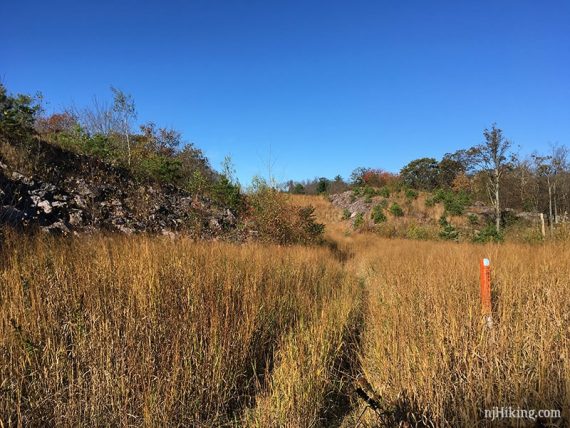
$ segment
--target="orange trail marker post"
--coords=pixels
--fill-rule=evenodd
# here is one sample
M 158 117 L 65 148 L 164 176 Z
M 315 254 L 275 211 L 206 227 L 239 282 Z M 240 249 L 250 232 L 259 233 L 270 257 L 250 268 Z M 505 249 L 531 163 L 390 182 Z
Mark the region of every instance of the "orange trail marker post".
M 488 327 L 491 327 L 493 323 L 492 318 L 491 286 L 490 263 L 489 259 L 485 258 L 480 260 L 480 274 L 481 296 L 482 314 L 485 318 Z

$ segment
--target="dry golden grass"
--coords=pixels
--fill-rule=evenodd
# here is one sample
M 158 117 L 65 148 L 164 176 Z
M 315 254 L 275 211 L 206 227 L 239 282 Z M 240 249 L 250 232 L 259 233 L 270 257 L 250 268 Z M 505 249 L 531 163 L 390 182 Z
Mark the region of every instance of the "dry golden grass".
M 371 234 L 342 234 L 336 225 L 328 234 L 353 256 L 344 268 L 364 280 L 368 298 L 364 337 L 359 368 L 383 399 L 386 409 L 395 413 L 388 424 L 415 418 L 434 425 L 471 426 L 482 422 L 484 409 L 507 406 L 529 409 L 562 409 L 567 424 L 570 408 L 570 249 L 567 242 L 552 242 L 539 245 L 504 244 L 500 245 L 480 245 L 383 239 Z M 481 257 L 491 258 L 493 278 L 494 327 L 490 330 L 485 327 L 480 316 L 478 262 Z M 367 411 L 361 423 L 367 426 L 377 426 L 381 423 L 372 411 Z M 363 409 L 361 404 L 345 422 L 346 426 L 353 426 Z M 515 425 L 522 421 L 512 420 L 506 422 Z M 311 203 L 311 197 L 306 197 L 306 203 Z
M 315 205 L 318 220 L 327 222 L 329 247 L 287 247 L 196 242 L 145 237 L 83 237 L 68 241 L 46 238 L 6 243 L 0 252 L 0 426 L 60 425 L 213 426 L 221 425 L 306 427 L 313 426 L 390 426 L 417 421 L 429 426 L 485 426 L 482 410 L 505 406 L 533 409 L 562 409 L 567 424 L 570 406 L 570 248 L 564 242 L 539 245 L 479 245 L 382 239 L 370 234 L 347 234 L 339 212 L 324 199 L 294 196 L 293 203 Z M 479 302 L 478 259 L 484 256 L 491 259 L 493 271 L 494 327 L 489 330 L 482 321 Z M 354 395 L 351 385 L 362 374 L 379 396 L 387 414 L 383 422 L 369 409 Z M 515 425 L 522 421 L 508 420 L 502 423 Z
M 384 240 L 368 236 L 353 245 L 360 259 L 353 264 L 365 279 L 370 300 L 362 351 L 362 370 L 368 380 L 383 398 L 386 408 L 402 417 L 408 412 L 415 418 L 439 426 L 473 426 L 483 418 L 484 409 L 506 406 L 528 409 L 556 409 L 568 412 L 570 405 L 570 296 L 568 292 L 570 273 L 570 248 L 566 245 L 525 246 L 512 244 L 481 246 L 462 244 Z M 489 330 L 481 320 L 479 295 L 478 260 L 485 255 L 492 261 L 493 309 L 494 326 Z M 378 417 L 370 410 L 366 415 L 364 426 L 378 426 Z M 514 425 L 522 421 L 510 420 Z
M 319 418 L 336 404 L 327 402 L 327 396 L 343 387 L 334 368 L 345 345 L 337 335 L 349 328 L 349 313 L 356 309 L 356 284 L 325 249 L 236 246 L 217 243 L 195 243 L 184 239 L 84 237 L 73 241 L 43 240 L 13 242 L 2 249 L 0 304 L 0 419 L 4 426 L 57 425 L 69 426 L 90 425 L 138 425 L 153 426 L 176 425 L 219 425 L 239 422 L 245 409 L 255 405 L 255 394 L 277 396 L 271 374 L 273 369 L 287 380 L 289 369 L 297 376 L 315 372 L 323 373 L 318 389 L 291 391 L 287 398 L 295 401 L 280 419 L 303 419 L 309 406 Z M 307 358 L 290 362 L 286 356 L 296 345 L 302 346 Z
M 291 201 L 296 205 L 303 206 L 312 205 L 315 209 L 315 213 L 317 221 L 330 225 L 340 221 L 342 216 L 342 210 L 335 207 L 330 203 L 327 196 L 297 195 L 293 194 L 289 196 Z

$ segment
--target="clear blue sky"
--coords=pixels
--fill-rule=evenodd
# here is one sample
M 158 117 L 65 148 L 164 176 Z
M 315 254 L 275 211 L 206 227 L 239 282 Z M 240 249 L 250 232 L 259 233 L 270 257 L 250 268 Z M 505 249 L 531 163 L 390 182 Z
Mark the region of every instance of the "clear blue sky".
M 570 2 L 566 0 L 378 1 L 118 1 L 5 1 L 0 6 L 0 76 L 12 92 L 43 92 L 53 111 L 72 103 L 83 106 L 94 96 L 109 97 L 111 84 L 134 95 L 140 122 L 151 120 L 181 130 L 187 139 L 203 149 L 217 168 L 225 154 L 231 154 L 244 184 L 256 173 L 266 175 L 270 152 L 275 177 L 279 180 L 350 174 L 356 166 L 371 166 L 396 171 L 411 159 L 442 154 L 482 142 L 482 129 L 496 121 L 508 137 L 527 151 L 548 149 L 549 143 L 570 144 Z

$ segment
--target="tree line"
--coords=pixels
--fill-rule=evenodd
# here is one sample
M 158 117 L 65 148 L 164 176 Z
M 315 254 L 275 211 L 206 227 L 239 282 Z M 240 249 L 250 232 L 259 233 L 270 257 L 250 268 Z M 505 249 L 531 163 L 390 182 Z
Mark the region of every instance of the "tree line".
M 495 228 L 500 231 L 502 214 L 507 210 L 514 210 L 546 214 L 551 228 L 557 223 L 568 221 L 568 213 L 570 209 L 570 176 L 569 149 L 564 145 L 554 144 L 547 153 L 534 152 L 529 156 L 522 156 L 519 151 L 513 149 L 513 144 L 504 134 L 503 130 L 494 124 L 483 131 L 483 138 L 481 143 L 469 148 L 446 154 L 439 160 L 432 157 L 424 157 L 413 160 L 406 165 L 396 174 L 375 168 L 365 167 L 355 168 L 347 182 L 338 176 L 331 180 L 323 177 L 301 182 L 288 182 L 285 187 L 291 193 L 319 194 L 336 193 L 360 187 L 387 187 L 393 190 L 410 189 L 429 192 L 446 191 L 462 195 L 472 201 L 481 201 L 493 207 L 495 214 Z
M 84 155 L 124 169 L 134 181 L 158 183 L 166 193 L 174 186 L 186 190 L 195 196 L 197 201 L 208 199 L 216 201 L 222 207 L 231 211 L 237 220 L 233 239 L 242 239 L 249 234 L 257 240 L 287 245 L 292 244 L 313 244 L 322 242 L 324 225 L 317 223 L 313 207 L 293 205 L 285 193 L 279 191 L 274 185 L 260 178 L 254 178 L 251 187 L 244 191 L 236 177 L 236 172 L 230 157 L 225 158 L 220 171 L 213 169 L 204 153 L 192 143 L 184 141 L 179 131 L 148 122 L 135 126 L 137 115 L 136 107 L 133 97 L 111 86 L 112 102 L 106 103 L 94 98 L 90 106 L 79 108 L 73 106 L 58 112 L 47 114 L 42 110 L 42 97 L 9 93 L 4 85 L 0 84 L 0 162 L 6 161 L 16 170 L 25 174 L 41 176 L 51 166 L 37 161 L 35 148 L 55 145 L 67 151 Z M 0 206 L 3 201 L 0 189 Z
M 214 170 L 202 151 L 190 142 L 184 141 L 179 131 L 148 122 L 135 126 L 137 112 L 133 96 L 111 86 L 112 102 L 101 102 L 95 97 L 90 105 L 79 108 L 73 106 L 47 116 L 42 109 L 41 96 L 13 95 L 0 83 L 0 141 L 18 142 L 24 144 L 34 136 L 73 151 L 95 156 L 112 163 L 127 167 L 138 177 L 176 185 L 195 193 L 206 194 L 237 211 L 243 208 L 242 189 L 236 179 L 230 159 L 226 159 L 221 172 Z M 338 175 L 332 179 L 321 177 L 301 182 L 289 181 L 282 186 L 286 192 L 301 194 L 331 194 L 361 187 L 404 189 L 433 192 L 440 190 L 457 194 L 464 199 L 484 202 L 494 208 L 496 229 L 500 230 L 502 213 L 509 209 L 546 214 L 551 228 L 557 223 L 567 221 L 570 208 L 570 171 L 567 146 L 554 144 L 546 153 L 535 152 L 525 157 L 515 150 L 512 143 L 498 126 L 494 124 L 484 131 L 481 144 L 444 155 L 439 161 L 431 156 L 412 160 L 397 173 L 391 173 L 378 168 L 362 167 L 356 168 L 347 181 Z
M 234 176 L 230 158 L 226 158 L 220 172 L 213 169 L 203 151 L 190 142 L 184 140 L 180 132 L 172 128 L 159 126 L 151 121 L 134 126 L 138 114 L 133 96 L 111 86 L 112 102 L 103 102 L 94 97 L 90 105 L 82 107 L 71 106 L 58 112 L 46 114 L 42 106 L 42 96 L 14 95 L 9 93 L 4 85 L 0 84 L 0 109 L 2 113 L 0 120 L 0 142 L 16 144 L 22 147 L 38 138 L 71 151 L 96 157 L 112 164 L 127 168 L 136 179 L 154 181 L 165 184 L 172 184 L 191 192 L 209 196 L 237 212 L 244 208 L 241 188 Z

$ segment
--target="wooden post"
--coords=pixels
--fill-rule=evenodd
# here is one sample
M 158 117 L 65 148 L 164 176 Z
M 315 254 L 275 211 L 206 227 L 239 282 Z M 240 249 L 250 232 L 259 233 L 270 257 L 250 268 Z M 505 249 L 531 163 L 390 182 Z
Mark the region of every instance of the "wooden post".
M 480 280 L 481 302 L 482 315 L 485 317 L 486 323 L 488 327 L 491 327 L 493 323 L 492 318 L 491 285 L 490 266 L 490 259 L 485 258 L 480 260 Z

